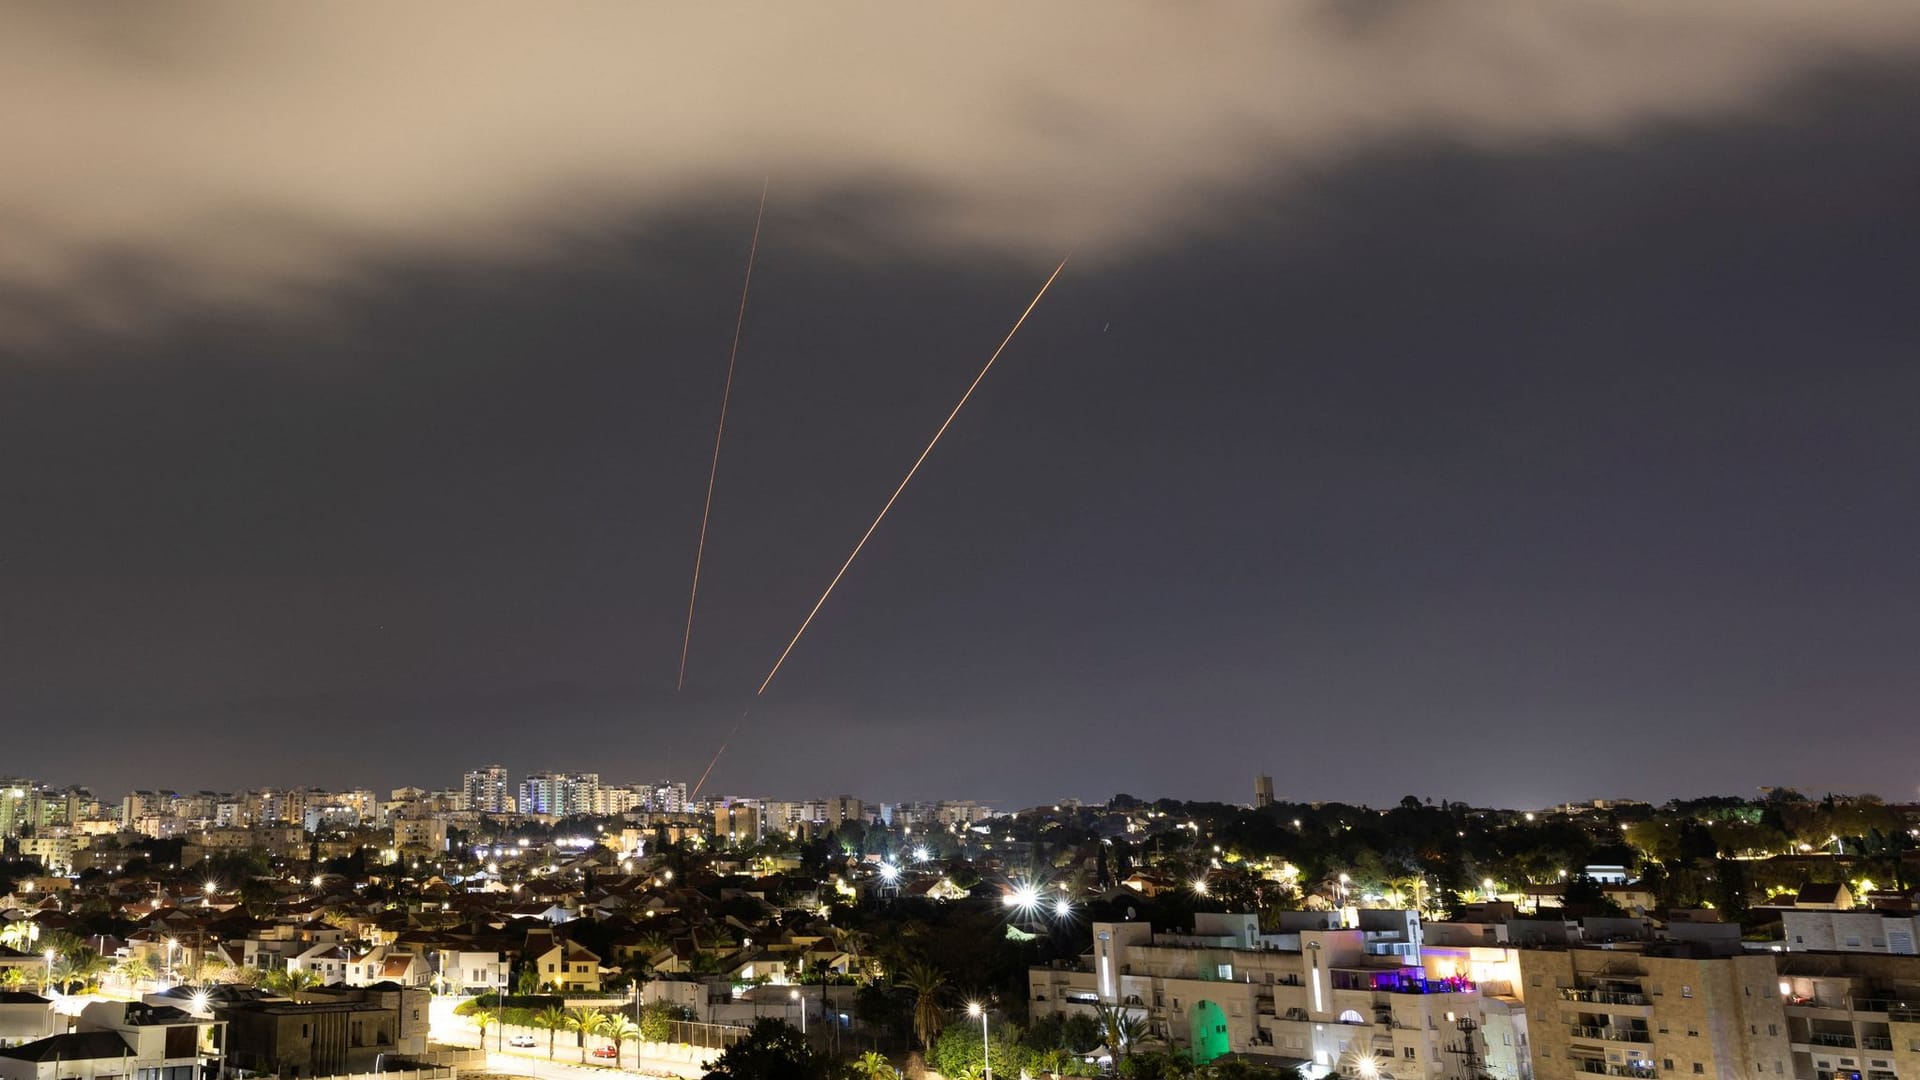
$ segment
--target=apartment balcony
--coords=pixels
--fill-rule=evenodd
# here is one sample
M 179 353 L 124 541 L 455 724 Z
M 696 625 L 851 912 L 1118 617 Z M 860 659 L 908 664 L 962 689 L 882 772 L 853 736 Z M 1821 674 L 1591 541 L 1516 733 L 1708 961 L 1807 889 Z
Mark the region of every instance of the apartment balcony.
M 1611 1063 L 1597 1059 L 1580 1058 L 1575 1060 L 1576 1070 L 1583 1073 L 1616 1077 L 1630 1078 L 1630 1080 L 1657 1080 L 1658 1070 L 1649 1063 L 1644 1066 Z
M 1633 1043 L 1651 1043 L 1650 1033 L 1644 1029 L 1622 1027 L 1574 1025 L 1569 1033 L 1575 1038 L 1598 1039 L 1612 1042 Z
M 1868 1050 L 1891 1051 L 1894 1043 L 1890 1037 L 1868 1035 L 1860 1037 L 1860 1045 L 1862 1049 Z
M 1808 1035 L 1807 1044 L 1813 1046 L 1819 1046 L 1845 1048 L 1857 1048 L 1858 1042 L 1853 1034 L 1847 1034 L 1820 1032 L 1813 1032 Z
M 1558 991 L 1562 1000 L 1590 1004 L 1602 1005 L 1646 1007 L 1651 1006 L 1651 999 L 1644 994 L 1595 989 L 1563 988 Z

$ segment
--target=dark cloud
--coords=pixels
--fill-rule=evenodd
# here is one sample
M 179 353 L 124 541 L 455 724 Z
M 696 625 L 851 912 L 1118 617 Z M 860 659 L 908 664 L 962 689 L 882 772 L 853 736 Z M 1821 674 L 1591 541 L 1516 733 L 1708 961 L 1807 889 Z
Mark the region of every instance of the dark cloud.
M 1185 228 L 1220 224 L 1218 193 L 1241 193 L 1255 174 L 1283 186 L 1408 137 L 1432 135 L 1500 149 L 1575 136 L 1608 143 L 1660 122 L 1739 113 L 1812 65 L 1896 57 L 1920 40 L 1920 10 L 1896 0 L 1703 0 L 1682 6 L 1655 0 L 1209 4 L 1204 10 L 1088 2 L 1019 10 L 768 3 L 664 10 L 590 1 L 536 10 L 508 3 L 423 3 L 373 11 L 236 2 L 17 6 L 0 41 L 0 113 L 10 157 L 0 176 L 0 325 L 14 344 L 81 332 L 133 332 L 202 307 L 300 311 L 357 287 L 370 261 L 423 257 L 573 261 L 580 243 L 630 214 L 670 215 L 714 189 L 749 191 L 770 171 L 783 204 L 800 205 L 879 187 L 915 193 L 886 218 L 867 205 L 863 230 L 818 239 L 884 254 L 902 249 L 1055 251 L 1073 242 L 1108 250 L 1155 244 Z

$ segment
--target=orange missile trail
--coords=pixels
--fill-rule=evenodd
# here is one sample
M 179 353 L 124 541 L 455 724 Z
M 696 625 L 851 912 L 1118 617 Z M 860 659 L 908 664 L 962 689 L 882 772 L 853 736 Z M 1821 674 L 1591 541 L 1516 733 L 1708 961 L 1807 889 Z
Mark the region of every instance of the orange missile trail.
M 853 549 L 779 657 L 756 692 L 756 697 L 762 695 L 828 598 L 914 476 L 1005 349 L 1064 268 L 1071 256 L 1071 250 L 1045 282 L 956 404 Z
M 732 737 L 736 734 L 747 715 L 748 710 L 743 710 L 741 716 L 735 723 L 692 789 L 689 800 L 697 796 L 730 743 Z
M 730 352 L 699 533 L 676 689 L 683 689 L 699 582 L 718 466 L 742 330 L 770 177 L 764 180 L 755 223 Z

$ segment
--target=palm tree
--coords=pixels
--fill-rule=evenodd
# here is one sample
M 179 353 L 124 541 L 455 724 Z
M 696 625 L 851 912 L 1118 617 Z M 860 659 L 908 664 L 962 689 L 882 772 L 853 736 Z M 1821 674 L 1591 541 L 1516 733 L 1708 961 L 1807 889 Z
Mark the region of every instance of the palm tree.
M 1123 1005 L 1103 1005 L 1096 1006 L 1096 1018 L 1104 1032 L 1109 1053 L 1123 1053 L 1128 1057 L 1132 1056 L 1134 1043 L 1145 1037 L 1148 1028 L 1144 1018 L 1135 1016 Z
M 875 1051 L 870 1050 L 862 1054 L 853 1064 L 855 1074 L 865 1080 L 895 1080 L 895 1071 L 885 1056 Z
M 153 978 L 154 974 L 150 965 L 138 957 L 133 957 L 120 962 L 115 969 L 117 975 L 130 986 Z
M 555 1038 L 558 1031 L 567 1028 L 568 1014 L 564 1007 L 556 1005 L 549 1005 L 533 1017 L 533 1026 L 549 1031 L 549 1058 L 555 1057 Z
M 321 983 L 321 978 L 314 970 L 304 969 L 277 969 L 266 974 L 262 981 L 263 987 L 270 992 L 283 997 L 294 998 L 301 991 L 318 987 Z
M 581 1063 L 585 1064 L 587 1036 L 599 1033 L 606 1021 L 606 1014 L 598 1010 L 582 1006 L 570 1010 L 566 1025 L 567 1029 L 577 1034 L 577 1041 L 580 1051 Z
M 25 984 L 27 980 L 24 972 L 18 966 L 8 966 L 0 969 L 0 988 L 15 989 Z
M 73 988 L 76 984 L 82 991 L 86 989 L 109 968 L 109 963 L 90 947 L 82 945 L 61 957 L 53 974 L 53 981 L 61 985 L 65 993 L 75 993 Z
M 923 962 L 915 962 L 908 965 L 897 975 L 901 984 L 915 995 L 913 1027 L 916 1036 L 920 1039 L 925 1050 L 930 1051 L 934 1042 L 938 1039 L 944 1020 L 940 999 L 948 985 L 945 975 L 932 966 Z
M 32 951 L 31 947 L 40 937 L 40 926 L 31 920 L 16 920 L 6 924 L 4 928 L 0 928 L 0 945 L 23 952 Z
M 1061 1047 L 1055 1047 L 1044 1052 L 1041 1057 L 1042 1069 L 1057 1078 L 1062 1076 L 1065 1072 L 1071 1057 L 1067 1050 Z
M 472 1019 L 478 1029 L 480 1047 L 484 1050 L 488 1029 L 497 1022 L 496 1014 L 491 1010 L 478 1010 L 472 1014 Z
M 620 1061 L 620 1053 L 625 1042 L 638 1040 L 641 1034 L 639 1027 L 631 1020 L 624 1016 L 615 1016 L 604 1014 L 606 1018 L 599 1033 L 612 1042 L 615 1050 L 614 1062 L 617 1068 Z

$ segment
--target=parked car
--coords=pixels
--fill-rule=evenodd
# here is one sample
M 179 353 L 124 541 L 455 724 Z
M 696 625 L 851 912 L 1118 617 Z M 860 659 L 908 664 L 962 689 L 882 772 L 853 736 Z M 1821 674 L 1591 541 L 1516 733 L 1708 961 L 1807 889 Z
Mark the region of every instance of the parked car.
M 593 1056 L 598 1058 L 615 1059 L 618 1055 L 618 1051 L 613 1045 L 608 1045 L 595 1048 L 592 1052 Z
M 537 1046 L 535 1036 L 528 1034 L 516 1034 L 508 1038 L 508 1045 L 518 1048 L 531 1048 Z

